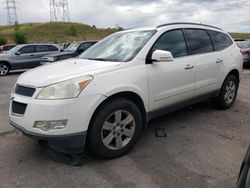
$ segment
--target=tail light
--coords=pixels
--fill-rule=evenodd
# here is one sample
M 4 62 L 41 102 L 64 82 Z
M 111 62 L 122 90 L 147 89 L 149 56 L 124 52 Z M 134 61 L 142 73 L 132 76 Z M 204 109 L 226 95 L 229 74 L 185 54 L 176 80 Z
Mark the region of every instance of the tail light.
M 246 51 L 240 50 L 242 55 L 250 54 L 250 51 Z

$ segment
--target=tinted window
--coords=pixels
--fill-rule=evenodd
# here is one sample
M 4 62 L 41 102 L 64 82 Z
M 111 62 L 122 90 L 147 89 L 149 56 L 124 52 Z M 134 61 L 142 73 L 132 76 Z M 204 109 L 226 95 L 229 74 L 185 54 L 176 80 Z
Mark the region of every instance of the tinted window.
M 219 51 L 217 50 L 222 50 L 226 48 L 232 44 L 233 43 L 232 41 L 226 34 L 214 31 L 208 31 L 209 34 L 213 42 L 215 49 L 215 50 Z
M 58 51 L 58 48 L 52 45 L 50 45 L 48 46 L 49 50 L 50 51 Z
M 185 29 L 185 34 L 186 34 L 189 45 L 190 54 L 198 54 L 203 53 L 210 52 L 214 50 L 213 47 L 211 40 L 209 36 L 205 30 L 193 29 Z
M 20 49 L 19 52 L 22 54 L 30 53 L 34 53 L 35 51 L 35 47 L 32 45 L 28 45 L 30 46 L 26 46 Z
M 169 51 L 172 53 L 173 57 L 179 57 L 187 55 L 187 50 L 185 40 L 183 34 L 181 30 L 174 30 L 165 33 L 159 37 L 159 38 L 156 42 L 153 47 L 153 51 L 158 50 L 164 50 Z
M 45 52 L 49 51 L 48 48 L 48 46 L 46 45 L 37 45 L 36 48 L 36 52 Z

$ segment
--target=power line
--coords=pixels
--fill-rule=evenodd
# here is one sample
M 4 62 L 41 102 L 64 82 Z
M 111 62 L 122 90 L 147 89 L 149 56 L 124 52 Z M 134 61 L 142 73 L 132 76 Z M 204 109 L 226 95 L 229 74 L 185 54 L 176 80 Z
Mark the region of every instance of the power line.
M 7 17 L 7 23 L 10 25 L 14 24 L 18 22 L 17 12 L 17 8 L 16 4 L 17 4 L 15 0 L 6 0 Z
M 70 18 L 69 9 L 68 0 L 49 0 L 50 8 L 50 21 L 53 22 L 61 22 L 59 21 L 66 22 L 70 22 Z

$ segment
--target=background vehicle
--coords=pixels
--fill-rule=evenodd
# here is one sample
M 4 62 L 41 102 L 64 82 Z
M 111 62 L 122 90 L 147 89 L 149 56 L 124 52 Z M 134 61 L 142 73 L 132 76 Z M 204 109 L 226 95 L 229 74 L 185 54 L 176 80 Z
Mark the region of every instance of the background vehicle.
M 65 50 L 70 44 L 71 43 L 62 43 L 58 44 L 58 45 L 61 52 Z
M 250 146 L 249 146 L 244 159 L 242 163 L 242 165 L 240 169 L 239 175 L 236 188 L 249 188 L 250 186 Z
M 48 142 L 51 147 L 63 152 L 79 153 L 84 151 L 85 143 L 91 152 L 98 156 L 105 158 L 112 158 L 121 156 L 131 150 L 136 143 L 142 132 L 143 128 L 150 119 L 158 116 L 213 97 L 218 107 L 222 109 L 228 109 L 233 105 L 236 98 L 241 75 L 243 58 L 237 45 L 227 33 L 216 27 L 199 24 L 181 23 L 173 23 L 150 28 L 144 28 L 121 31 L 113 34 L 99 42 L 83 53 L 77 58 L 68 60 L 31 70 L 21 75 L 16 84 L 10 105 L 10 124 L 31 137 Z
M 63 52 L 54 53 L 43 57 L 41 59 L 41 64 L 44 64 L 49 63 L 66 59 L 72 58 L 77 56 L 86 50 L 97 42 L 98 41 L 84 41 L 77 43 L 73 43 L 68 46 Z
M 245 65 L 248 65 L 246 64 L 250 65 L 250 40 L 240 40 L 235 42 L 237 43 L 237 44 L 241 50 L 241 52 L 243 56 L 243 60 Z
M 18 45 L 14 44 L 6 44 L 8 45 L 4 45 L 0 46 L 0 53 L 2 53 L 8 51 L 14 47 Z
M 40 65 L 40 60 L 42 56 L 59 51 L 59 50 L 55 45 L 51 44 L 26 44 L 22 45 L 19 45 L 13 48 L 5 53 L 0 54 L 0 76 L 3 76 L 8 74 L 10 70 L 29 68 L 31 68 L 36 67 Z

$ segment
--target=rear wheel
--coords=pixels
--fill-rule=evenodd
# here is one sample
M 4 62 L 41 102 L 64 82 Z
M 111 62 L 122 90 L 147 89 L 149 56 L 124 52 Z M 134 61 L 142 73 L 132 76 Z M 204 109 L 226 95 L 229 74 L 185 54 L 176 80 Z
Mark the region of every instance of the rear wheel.
M 229 75 L 225 80 L 220 91 L 220 93 L 216 99 L 217 106 L 222 109 L 227 109 L 231 107 L 233 105 L 237 95 L 238 87 L 238 81 L 235 75 Z
M 4 76 L 8 74 L 9 72 L 9 66 L 5 63 L 0 63 L 0 76 Z
M 132 102 L 126 99 L 121 98 L 113 100 L 101 107 L 95 115 L 91 123 L 88 133 L 88 146 L 90 151 L 96 155 L 100 157 L 107 158 L 113 158 L 118 157 L 126 153 L 131 150 L 136 143 L 142 131 L 143 126 L 141 113 L 138 107 Z

